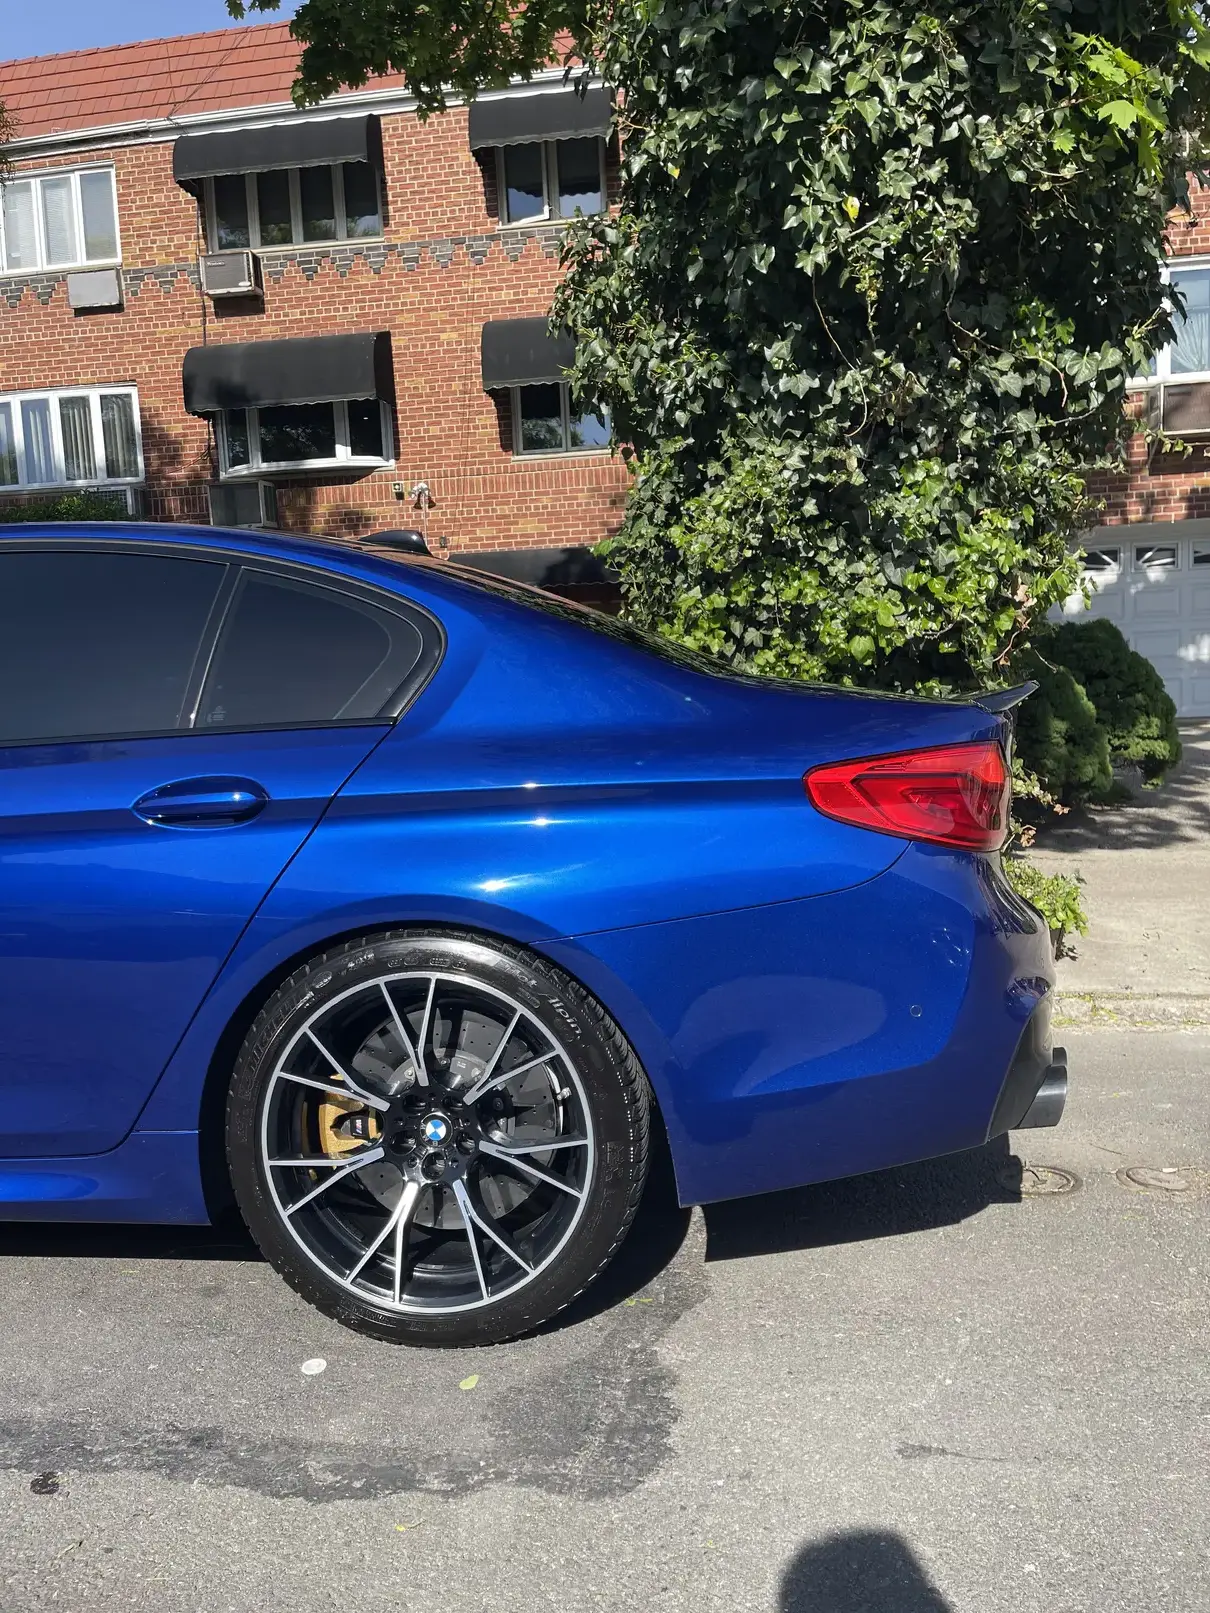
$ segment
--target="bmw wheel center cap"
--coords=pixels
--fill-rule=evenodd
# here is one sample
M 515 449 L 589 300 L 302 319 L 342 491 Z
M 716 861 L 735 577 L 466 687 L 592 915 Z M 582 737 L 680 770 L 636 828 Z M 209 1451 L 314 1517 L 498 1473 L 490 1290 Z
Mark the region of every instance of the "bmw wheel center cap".
M 422 1128 L 423 1137 L 427 1143 L 435 1147 L 439 1146 L 447 1140 L 450 1134 L 450 1124 L 446 1118 L 437 1114 L 431 1114 L 424 1120 Z

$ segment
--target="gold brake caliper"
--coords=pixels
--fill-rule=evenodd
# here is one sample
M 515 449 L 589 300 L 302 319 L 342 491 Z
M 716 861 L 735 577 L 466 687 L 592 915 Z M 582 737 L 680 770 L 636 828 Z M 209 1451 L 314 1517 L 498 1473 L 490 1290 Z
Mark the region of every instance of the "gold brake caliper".
M 377 1115 L 357 1099 L 327 1099 L 319 1105 L 318 1122 L 320 1146 L 328 1158 L 339 1158 L 377 1140 L 381 1133 L 381 1126 Z M 330 1078 L 335 1085 L 341 1078 L 334 1073 Z

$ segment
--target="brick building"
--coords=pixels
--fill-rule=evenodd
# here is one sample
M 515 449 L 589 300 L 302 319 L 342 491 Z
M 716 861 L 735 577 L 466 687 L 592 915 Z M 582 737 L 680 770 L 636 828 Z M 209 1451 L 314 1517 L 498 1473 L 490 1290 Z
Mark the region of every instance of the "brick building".
M 1170 220 L 1165 278 L 1181 292 L 1187 308 L 1174 341 L 1158 357 L 1151 375 L 1140 377 L 1131 390 L 1127 407 L 1165 433 L 1173 447 L 1151 447 L 1141 434 L 1132 440 L 1127 474 L 1096 478 L 1089 490 L 1104 501 L 1103 523 L 1085 538 L 1086 578 L 1093 590 L 1090 613 L 1117 621 L 1131 644 L 1156 664 L 1183 717 L 1210 717 L 1210 193 L 1194 189 L 1191 213 L 1176 212 Z M 1069 600 L 1064 613 L 1075 620 L 1086 613 L 1082 598 Z
M 628 479 L 596 415 L 577 411 L 559 377 L 569 350 L 546 335 L 545 317 L 557 279 L 562 214 L 605 206 L 614 166 L 606 92 L 577 96 L 557 73 L 421 123 L 400 79 L 381 79 L 300 113 L 288 98 L 299 51 L 283 23 L 0 64 L 0 97 L 16 129 L 0 215 L 0 495 L 11 501 L 70 487 L 129 488 L 130 507 L 155 520 L 258 522 L 335 535 L 426 524 L 432 549 L 505 550 L 593 544 L 619 523 Z
M 281 23 L 0 65 L 0 96 L 17 127 L 0 215 L 0 502 L 69 487 L 114 486 L 148 519 L 259 522 L 338 536 L 391 527 L 426 526 L 433 551 L 508 552 L 517 574 L 569 580 L 580 549 L 617 527 L 628 481 L 595 414 L 576 412 L 559 377 L 570 353 L 545 333 L 564 213 L 607 206 L 615 165 L 604 90 L 578 98 L 557 72 L 421 123 L 400 79 L 381 79 L 301 113 L 288 99 L 299 49 Z M 1196 195 L 1194 216 L 1173 218 L 1170 272 L 1190 306 L 1178 339 L 1134 392 L 1132 404 L 1193 446 L 1192 453 L 1134 451 L 1129 475 L 1104 481 L 1105 522 L 1086 540 L 1095 614 L 1111 616 L 1161 671 L 1183 715 L 1210 715 L 1210 195 Z

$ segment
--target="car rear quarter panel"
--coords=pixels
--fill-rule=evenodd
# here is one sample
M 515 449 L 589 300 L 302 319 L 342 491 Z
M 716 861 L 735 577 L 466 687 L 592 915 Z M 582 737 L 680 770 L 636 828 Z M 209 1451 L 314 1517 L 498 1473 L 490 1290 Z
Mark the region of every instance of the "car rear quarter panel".
M 628 1029 L 660 1099 L 683 1203 L 709 1202 L 861 1173 L 978 1146 L 985 1140 L 996 1099 L 1025 1024 L 1053 985 L 1053 962 L 1046 928 L 1011 894 L 988 858 L 914 845 L 889 871 L 855 889 L 761 908 L 578 938 L 549 946 L 550 955 L 597 993 Z

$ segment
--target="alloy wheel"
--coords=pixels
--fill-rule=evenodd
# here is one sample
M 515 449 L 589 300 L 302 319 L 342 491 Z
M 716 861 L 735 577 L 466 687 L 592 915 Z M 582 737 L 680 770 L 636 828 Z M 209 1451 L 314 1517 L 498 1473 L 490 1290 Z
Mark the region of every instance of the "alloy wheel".
M 325 1275 L 352 1294 L 388 1311 L 435 1316 L 487 1306 L 526 1287 L 553 1263 L 576 1229 L 592 1186 L 596 1157 L 592 1118 L 581 1076 L 562 1045 L 521 1000 L 466 974 L 409 969 L 365 980 L 320 1005 L 296 1030 L 278 1056 L 264 1092 L 259 1127 L 260 1162 L 270 1197 L 289 1236 Z

